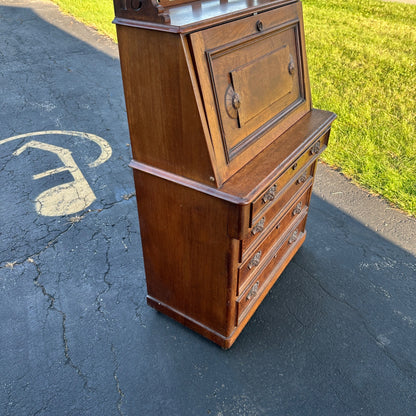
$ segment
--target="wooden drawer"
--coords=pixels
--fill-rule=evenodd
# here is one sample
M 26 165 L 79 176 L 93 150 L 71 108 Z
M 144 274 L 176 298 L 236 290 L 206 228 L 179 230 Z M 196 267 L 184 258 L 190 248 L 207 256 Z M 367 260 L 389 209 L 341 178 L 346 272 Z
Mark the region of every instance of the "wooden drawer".
M 277 243 L 264 263 L 263 267 L 250 283 L 242 294 L 237 300 L 237 320 L 239 324 L 251 307 L 256 301 L 267 285 L 277 272 L 279 267 L 281 266 L 285 259 L 297 246 L 296 242 L 300 240 L 304 233 L 307 215 L 304 215 L 296 225 Z
M 212 109 L 216 117 L 209 120 L 211 131 L 220 133 L 227 161 L 234 159 L 238 154 L 246 149 L 291 112 L 307 101 L 305 74 L 306 66 L 301 45 L 302 24 L 299 19 L 301 12 L 299 4 L 292 4 L 222 25 L 191 34 L 190 37 L 194 50 L 201 49 L 204 53 L 195 55 L 197 69 L 201 79 L 202 92 L 206 107 Z M 302 109 L 302 115 L 310 110 L 310 105 Z
M 264 209 L 258 212 L 258 214 L 254 219 L 255 223 L 263 218 L 274 218 L 287 209 L 290 204 L 302 194 L 305 190 L 311 186 L 316 167 L 316 162 L 313 162 L 305 167 L 294 177 L 292 179 L 281 191 L 277 193 L 273 203 L 264 204 Z
M 308 150 L 301 155 L 298 159 L 294 161 L 289 169 L 288 169 L 261 194 L 252 204 L 252 220 L 250 225 L 254 226 L 259 220 L 276 202 L 287 189 L 293 185 L 301 185 L 306 182 L 308 177 L 314 175 L 314 170 L 310 168 L 315 166 L 312 162 L 318 158 L 319 154 L 323 151 L 327 144 L 329 135 L 329 131 L 328 131 L 311 145 Z M 295 193 L 297 187 L 294 187 Z
M 311 187 L 303 193 L 290 207 L 278 221 L 274 223 L 263 240 L 261 242 L 242 264 L 238 271 L 238 276 L 237 295 L 241 294 L 244 290 L 249 281 L 250 277 L 263 267 L 264 262 L 268 257 L 270 250 L 279 239 L 295 222 L 299 222 L 299 218 L 306 216 L 312 188 Z
M 273 217 L 274 210 L 268 212 L 257 221 L 258 228 L 254 227 L 248 237 L 241 241 L 240 254 L 240 261 L 245 262 L 246 258 L 252 256 L 252 247 L 260 243 L 262 245 L 261 241 L 269 238 L 269 232 L 274 234 L 274 230 L 278 229 L 278 233 L 283 234 L 289 224 L 286 217 L 290 217 L 289 213 L 293 213 L 296 209 L 297 214 L 300 214 L 298 207 L 302 210 L 307 207 L 308 207 L 312 190 L 311 185 L 305 191 L 303 186 L 300 195 L 296 194 L 294 200 L 288 209 L 280 211 Z M 287 196 L 282 198 L 282 200 L 287 202 L 291 194 L 289 191 Z M 310 185 L 310 181 L 307 183 Z M 293 215 L 294 218 L 297 215 Z

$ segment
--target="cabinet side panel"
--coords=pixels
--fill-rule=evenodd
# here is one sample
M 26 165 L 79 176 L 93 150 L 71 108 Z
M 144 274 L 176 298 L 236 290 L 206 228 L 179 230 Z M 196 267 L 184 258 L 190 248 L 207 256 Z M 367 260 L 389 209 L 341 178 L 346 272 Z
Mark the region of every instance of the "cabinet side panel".
M 147 285 L 148 295 L 193 320 L 225 337 L 231 332 L 230 322 L 234 312 L 229 309 L 233 307 L 230 297 L 235 290 L 235 279 L 229 278 L 238 251 L 227 233 L 230 205 L 223 201 L 177 184 L 139 171 L 134 170 Z
M 182 42 L 180 35 L 118 25 L 117 29 L 120 57 L 133 157 L 136 160 L 203 183 L 213 185 L 211 177 L 215 178 L 208 149 L 202 122 L 200 116 L 204 112 L 199 110 L 192 84 Z

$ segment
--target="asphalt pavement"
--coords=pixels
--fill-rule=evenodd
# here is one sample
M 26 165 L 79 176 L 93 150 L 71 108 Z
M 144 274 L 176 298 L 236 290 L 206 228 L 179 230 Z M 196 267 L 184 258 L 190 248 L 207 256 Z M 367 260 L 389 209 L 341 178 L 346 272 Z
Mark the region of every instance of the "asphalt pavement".
M 416 415 L 416 221 L 350 183 L 340 174 L 320 164 L 307 226 L 308 238 L 230 350 L 226 351 L 145 305 L 146 288 L 132 173 L 128 165 L 131 155 L 117 45 L 60 12 L 56 6 L 45 0 L 0 0 L 0 289 L 0 416 L 123 415 L 127 416 L 254 415 Z

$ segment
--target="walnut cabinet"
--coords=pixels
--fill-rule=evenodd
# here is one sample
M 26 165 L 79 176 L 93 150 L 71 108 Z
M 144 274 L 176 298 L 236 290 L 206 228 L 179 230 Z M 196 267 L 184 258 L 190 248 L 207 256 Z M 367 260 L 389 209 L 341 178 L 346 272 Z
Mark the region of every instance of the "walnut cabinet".
M 164 0 L 114 0 L 121 66 L 133 157 L 131 164 L 135 181 L 148 295 L 148 304 L 225 348 L 230 347 L 305 239 L 305 229 L 317 160 L 327 145 L 334 113 L 312 108 L 305 48 L 301 1 L 292 0 L 208 0 L 204 1 Z

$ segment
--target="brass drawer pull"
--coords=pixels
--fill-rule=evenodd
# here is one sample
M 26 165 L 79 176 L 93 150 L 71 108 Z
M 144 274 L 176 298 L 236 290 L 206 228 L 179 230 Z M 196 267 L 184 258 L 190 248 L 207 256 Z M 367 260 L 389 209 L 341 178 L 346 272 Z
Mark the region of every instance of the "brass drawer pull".
M 241 104 L 241 102 L 240 97 L 238 93 L 234 92 L 234 94 L 232 96 L 232 105 L 236 111 L 237 110 L 240 108 Z
M 252 235 L 256 235 L 257 233 L 261 233 L 264 229 L 265 221 L 265 217 L 264 217 L 260 219 L 260 220 L 255 226 L 252 230 L 251 233 Z
M 303 174 L 303 175 L 299 177 L 296 183 L 298 184 L 302 184 L 306 182 L 307 178 L 306 174 Z
M 261 251 L 258 251 L 251 260 L 246 267 L 250 270 L 254 267 L 257 267 L 259 265 L 262 253 Z
M 293 215 L 294 216 L 299 215 L 301 213 L 302 209 L 302 202 L 299 202 L 296 206 L 292 213 Z
M 320 140 L 319 140 L 311 147 L 310 152 L 311 155 L 315 155 L 319 153 L 321 146 Z
M 298 237 L 298 230 L 295 230 L 290 238 L 289 237 L 288 243 L 291 244 L 292 244 L 297 241 Z
M 247 295 L 246 300 L 249 300 L 253 298 L 258 293 L 259 285 L 259 281 L 257 281 L 250 290 Z
M 263 203 L 267 203 L 273 201 L 276 195 L 277 189 L 277 185 L 275 184 L 269 189 L 263 197 L 262 200 Z

